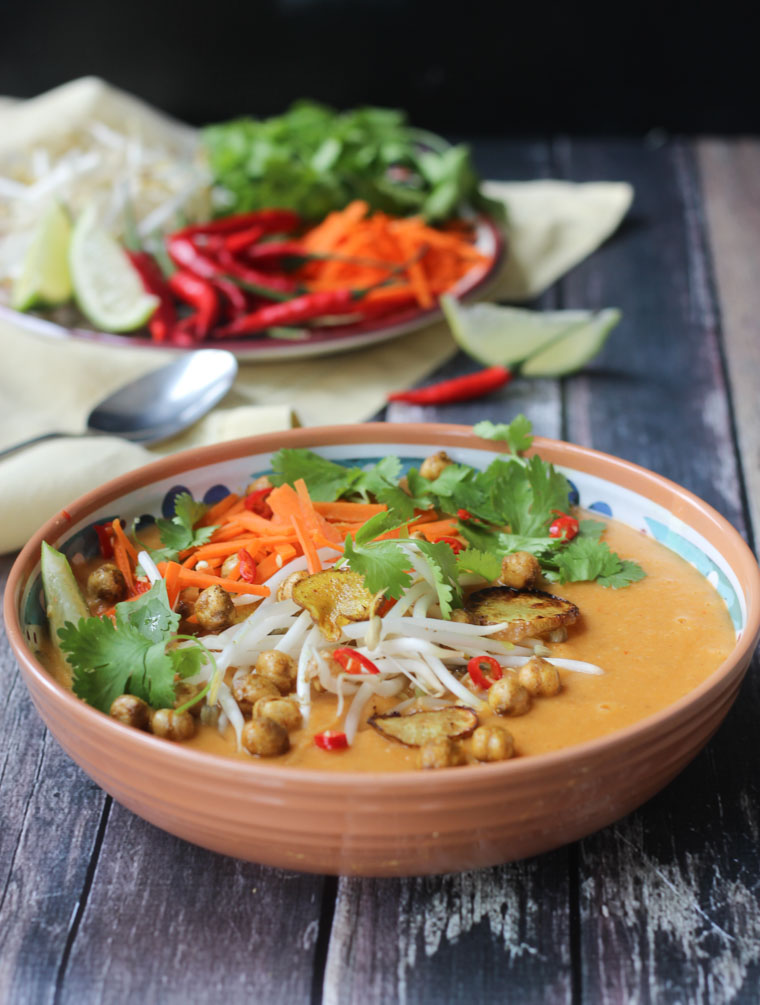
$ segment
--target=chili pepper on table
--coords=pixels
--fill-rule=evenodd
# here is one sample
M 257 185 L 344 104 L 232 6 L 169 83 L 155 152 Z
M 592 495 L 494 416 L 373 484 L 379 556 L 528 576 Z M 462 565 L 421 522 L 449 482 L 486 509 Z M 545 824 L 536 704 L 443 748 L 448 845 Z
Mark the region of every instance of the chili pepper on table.
M 510 370 L 501 366 L 494 366 L 460 377 L 447 380 L 421 388 L 395 392 L 388 395 L 388 400 L 424 405 L 448 404 L 473 399 L 490 393 L 505 385 L 511 380 L 512 374 Z
M 190 319 L 186 318 L 177 326 L 181 333 L 196 335 L 202 337 L 209 333 L 218 318 L 220 306 L 218 293 L 210 281 L 189 271 L 179 270 L 169 278 L 169 287 L 180 300 L 195 308 L 195 313 Z
M 551 524 L 549 528 L 549 536 L 556 539 L 562 538 L 567 541 L 571 540 L 576 537 L 579 531 L 579 521 L 573 517 L 558 510 L 552 510 L 553 513 L 559 514 L 557 518 Z
M 347 737 L 345 732 L 340 731 L 326 730 L 320 733 L 314 735 L 314 743 L 323 750 L 330 751 L 343 750 L 349 746 Z
M 503 677 L 503 669 L 495 658 L 490 656 L 473 657 L 467 664 L 467 671 L 473 683 L 476 687 L 486 690 Z M 483 671 L 483 666 L 490 670 L 490 677 L 486 676 Z
M 145 290 L 159 299 L 159 303 L 149 321 L 148 326 L 151 335 L 155 341 L 160 342 L 166 341 L 173 331 L 176 323 L 176 312 L 170 288 L 159 265 L 151 255 L 144 251 L 134 251 L 128 250 L 127 253 L 132 264 L 140 276 Z
M 379 674 L 380 672 L 377 666 L 367 657 L 350 647 L 341 647 L 334 650 L 331 657 L 349 674 L 360 674 L 366 672 L 372 674 Z

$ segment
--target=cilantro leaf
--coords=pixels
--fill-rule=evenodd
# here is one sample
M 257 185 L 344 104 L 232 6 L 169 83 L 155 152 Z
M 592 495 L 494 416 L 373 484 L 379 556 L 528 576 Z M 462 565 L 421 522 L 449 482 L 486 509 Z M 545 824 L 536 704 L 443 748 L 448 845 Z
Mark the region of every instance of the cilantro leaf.
M 481 551 L 475 548 L 469 547 L 457 555 L 457 568 L 460 573 L 473 573 L 481 576 L 488 581 L 495 581 L 501 573 L 501 556 L 489 551 Z
M 603 586 L 618 588 L 643 578 L 646 574 L 636 563 L 623 559 L 611 550 L 605 542 L 588 537 L 578 536 L 552 556 L 551 564 L 556 574 L 556 579 L 561 583 L 577 581 L 591 581 L 596 580 Z
M 180 493 L 175 500 L 175 516 L 170 520 L 159 518 L 156 522 L 163 548 L 150 550 L 150 554 L 154 561 L 167 561 L 176 559 L 181 551 L 207 543 L 217 528 L 212 526 L 194 529 L 194 525 L 198 522 L 208 509 L 205 504 L 195 501 L 189 493 Z
M 472 428 L 476 435 L 482 438 L 506 442 L 511 452 L 517 454 L 529 448 L 533 441 L 532 424 L 526 416 L 520 414 L 508 424 L 496 424 L 486 420 L 478 423 Z
M 619 559 L 620 567 L 618 571 L 599 577 L 598 582 L 601 586 L 616 589 L 625 587 L 646 577 L 644 570 L 636 563 L 630 560 Z
M 431 542 L 420 539 L 415 541 L 416 546 L 425 558 L 434 576 L 440 608 L 444 619 L 450 619 L 452 606 L 455 603 L 461 607 L 462 592 L 458 582 L 457 559 L 453 549 L 445 542 Z
M 82 618 L 77 625 L 67 622 L 58 632 L 62 651 L 66 654 L 73 671 L 73 690 L 76 695 L 101 711 L 108 712 L 113 701 L 122 694 L 129 693 L 141 698 L 154 707 L 172 707 L 175 697 L 175 675 L 187 676 L 198 671 L 203 649 L 184 649 L 168 648 L 179 622 L 179 616 L 170 609 L 164 581 L 154 583 L 149 591 L 132 601 L 116 604 L 116 624 L 109 618 Z
M 348 492 L 361 476 L 362 472 L 357 468 L 348 468 L 322 457 L 307 449 L 293 449 L 283 448 L 273 456 L 271 462 L 274 474 L 269 476 L 272 483 L 277 486 L 287 483 L 292 485 L 298 478 L 303 478 L 313 501 L 327 502 L 334 501 Z
M 583 537 L 591 537 L 599 541 L 605 529 L 605 525 L 602 521 L 594 520 L 579 520 L 579 535 Z
M 364 577 L 365 584 L 370 593 L 375 594 L 384 591 L 389 598 L 398 599 L 411 584 L 412 578 L 408 570 L 410 563 L 408 558 L 396 540 L 386 540 L 365 545 L 359 544 L 357 535 L 357 543 L 353 542 L 350 536 L 346 536 L 344 557 L 352 571 L 359 573 Z

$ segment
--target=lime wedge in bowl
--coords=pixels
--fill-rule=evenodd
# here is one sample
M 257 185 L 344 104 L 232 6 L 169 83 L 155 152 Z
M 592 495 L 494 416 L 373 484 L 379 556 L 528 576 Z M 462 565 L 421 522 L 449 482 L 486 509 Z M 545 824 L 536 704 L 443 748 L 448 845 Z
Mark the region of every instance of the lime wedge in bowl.
M 36 228 L 24 259 L 21 273 L 14 284 L 12 294 L 12 306 L 17 310 L 24 311 L 36 306 L 55 306 L 70 299 L 72 291 L 68 254 L 71 235 L 71 227 L 68 215 L 60 205 L 54 202 L 48 208 Z
M 98 225 L 94 207 L 89 207 L 76 222 L 71 241 L 69 261 L 75 296 L 82 311 L 97 328 L 112 332 L 127 332 L 140 328 L 149 320 L 159 303 L 158 298 L 145 292 L 141 278 L 132 265 L 126 252 L 110 234 Z
M 468 355 L 487 365 L 521 366 L 521 374 L 532 376 L 559 376 L 573 372 L 590 360 L 602 347 L 609 333 L 621 318 L 620 311 L 613 309 L 599 311 L 571 310 L 542 312 L 488 303 L 462 304 L 448 294 L 440 297 L 440 304 L 456 341 Z

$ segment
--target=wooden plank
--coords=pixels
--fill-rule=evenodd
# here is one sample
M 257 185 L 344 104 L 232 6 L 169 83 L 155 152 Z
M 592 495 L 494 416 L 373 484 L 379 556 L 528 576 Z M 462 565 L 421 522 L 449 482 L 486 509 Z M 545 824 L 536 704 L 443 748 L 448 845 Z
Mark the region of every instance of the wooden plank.
M 626 237 L 604 249 L 605 268 L 596 268 L 597 260 L 581 265 L 564 282 L 565 306 L 621 306 L 626 320 L 587 374 L 568 383 L 568 438 L 629 458 L 670 476 L 709 500 L 743 531 L 746 525 L 741 503 L 741 476 L 733 446 L 717 319 L 695 165 L 689 146 L 677 142 L 655 150 L 633 140 L 617 143 L 567 143 L 560 152 L 567 175 L 578 180 L 619 176 L 633 181 L 638 194 Z M 760 977 L 760 905 L 756 870 L 760 796 L 760 752 L 748 739 L 755 734 L 760 697 L 756 672 L 750 675 L 726 723 L 700 757 L 662 794 L 631 816 L 581 843 L 580 899 L 583 1000 L 596 1003 L 628 1001 L 714 1003 L 755 1001 Z
M 756 537 L 760 530 L 760 398 L 756 380 L 760 372 L 760 284 L 757 277 L 757 269 L 760 258 L 760 143 L 757 139 L 734 141 L 711 139 L 701 141 L 697 147 L 704 199 L 704 205 L 715 277 L 720 300 L 722 328 L 739 448 L 743 459 L 749 510 Z
M 64 973 L 60 976 L 57 1003 L 160 1001 L 166 1004 L 249 1000 L 288 1004 L 309 1002 L 315 968 L 323 897 L 334 896 L 334 882 L 322 878 L 265 868 L 206 851 L 163 832 L 114 803 L 88 898 Z
M 572 1001 L 570 965 L 569 897 L 567 852 L 561 851 L 535 859 L 467 873 L 402 880 L 341 880 L 325 976 L 324 1005 L 347 1005 L 358 1002 L 397 1002 L 403 1005 L 429 1005 L 482 1002 L 553 1005 Z
M 56 974 L 66 951 L 71 925 L 84 885 L 107 798 L 73 764 L 46 731 L 33 706 L 20 676 L 2 625 L 0 629 L 0 688 L 4 697 L 0 705 L 0 917 L 0 1000 L 16 1004 L 52 1002 Z M 0 557 L 0 593 L 4 587 L 12 557 Z

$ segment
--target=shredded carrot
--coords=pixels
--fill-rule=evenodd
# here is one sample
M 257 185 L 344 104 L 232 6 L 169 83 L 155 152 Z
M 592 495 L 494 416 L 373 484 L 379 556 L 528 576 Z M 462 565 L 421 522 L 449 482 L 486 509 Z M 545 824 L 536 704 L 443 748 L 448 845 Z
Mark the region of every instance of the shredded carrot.
M 111 524 L 116 539 L 120 542 L 130 559 L 135 563 L 137 562 L 137 551 L 128 538 L 121 526 L 120 520 L 117 517 Z
M 200 526 L 210 526 L 218 523 L 225 514 L 239 501 L 240 497 L 234 493 L 230 493 L 212 506 L 208 510 L 198 524 Z
M 172 609 L 174 608 L 180 592 L 178 587 L 179 567 L 177 563 L 172 562 L 168 564 L 167 570 L 164 578 L 169 604 Z
M 291 546 L 287 546 L 289 551 L 280 550 L 270 555 L 258 564 L 257 571 L 257 581 L 265 582 L 296 556 L 296 549 Z
M 117 537 L 113 543 L 114 560 L 116 564 L 123 576 L 129 593 L 133 592 L 135 584 L 132 568 L 126 549 L 122 541 Z
M 177 583 L 178 587 L 191 586 L 197 586 L 203 588 L 214 585 L 218 585 L 224 588 L 229 592 L 239 594 L 244 593 L 259 596 L 268 596 L 270 592 L 268 588 L 259 584 L 253 584 L 228 579 L 178 566 Z M 177 563 L 163 562 L 158 564 L 159 570 L 165 577 L 169 566 Z
M 352 523 L 357 522 L 362 523 L 379 514 L 387 511 L 387 506 L 383 504 L 364 503 L 341 501 L 333 502 L 313 502 L 314 509 L 327 520 L 337 523 Z

